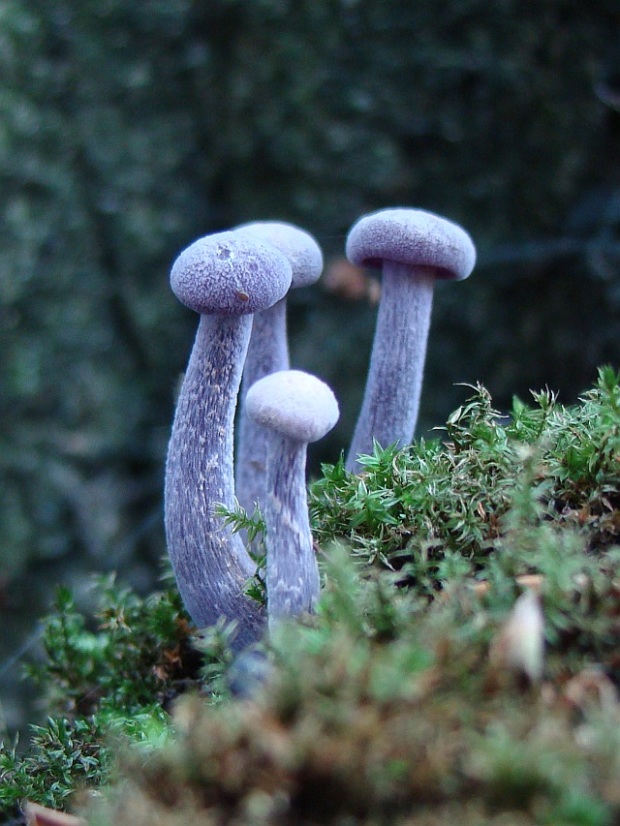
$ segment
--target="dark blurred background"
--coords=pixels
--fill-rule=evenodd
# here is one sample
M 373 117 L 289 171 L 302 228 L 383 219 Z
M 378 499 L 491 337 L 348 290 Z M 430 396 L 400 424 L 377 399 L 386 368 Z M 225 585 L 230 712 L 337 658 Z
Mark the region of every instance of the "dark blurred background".
M 313 469 L 345 447 L 359 406 L 374 327 L 373 289 L 341 263 L 346 233 L 357 216 L 385 206 L 408 205 L 434 210 L 462 224 L 476 240 L 480 262 L 469 281 L 437 289 L 419 434 L 440 423 L 467 392 L 455 383 L 482 381 L 491 391 L 498 409 L 548 384 L 569 404 L 594 380 L 597 365 L 620 361 L 620 10 L 617 0 L 518 2 L 511 0 L 163 0 L 5 0 L 0 6 L 0 623 L 0 696 L 9 730 L 21 720 L 22 706 L 14 696 L 21 652 L 36 638 L 36 623 L 60 580 L 83 592 L 90 571 L 116 569 L 141 591 L 153 587 L 164 548 L 161 512 L 162 472 L 177 380 L 189 354 L 197 319 L 176 302 L 168 288 L 168 269 L 178 251 L 200 235 L 253 219 L 288 219 L 314 234 L 324 249 L 330 278 L 320 286 L 294 294 L 289 307 L 293 363 L 328 380 L 341 400 L 341 425 L 312 454 Z

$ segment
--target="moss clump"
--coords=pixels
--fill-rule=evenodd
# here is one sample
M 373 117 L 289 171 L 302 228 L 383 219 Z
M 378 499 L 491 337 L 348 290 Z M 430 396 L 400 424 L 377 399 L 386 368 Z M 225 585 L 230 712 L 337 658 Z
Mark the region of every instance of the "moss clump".
M 140 603 L 128 591 L 109 595 L 96 632 L 88 632 L 67 603 L 48 626 L 48 674 L 57 679 L 73 725 L 95 722 L 92 772 L 71 775 L 53 802 L 62 806 L 77 782 L 106 782 L 104 797 L 84 812 L 89 824 L 293 824 L 589 824 L 603 826 L 620 820 L 617 778 L 620 770 L 619 631 L 620 375 L 603 368 L 596 386 L 574 407 L 562 407 L 550 392 L 535 394 L 532 407 L 516 400 L 510 417 L 500 417 L 482 387 L 448 419 L 445 441 L 425 441 L 401 451 L 377 448 L 360 477 L 346 473 L 341 463 L 326 467 L 310 493 L 315 534 L 321 545 L 325 585 L 317 616 L 281 628 L 265 646 L 267 678 L 250 699 L 233 699 L 221 678 L 230 654 L 222 628 L 207 640 L 207 667 L 180 680 L 196 689 L 174 705 L 171 725 L 162 709 L 169 691 L 179 693 L 178 652 L 191 652 L 180 607 L 169 594 L 158 620 L 157 598 Z M 544 616 L 545 662 L 541 680 L 496 654 L 522 587 L 522 575 L 536 576 Z M 120 732 L 126 742 L 109 781 L 110 736 Z M 23 766 L 8 769 L 4 752 L 4 781 L 23 782 Z M 142 715 L 163 722 L 154 734 L 134 722 Z M 94 712 L 83 700 L 95 696 Z
M 324 477 L 312 486 L 311 506 L 315 533 L 319 541 L 339 536 L 347 539 L 354 553 L 371 562 L 377 559 L 391 567 L 404 567 L 420 583 L 429 581 L 429 567 L 436 570 L 439 563 L 455 556 L 472 561 L 472 569 L 484 564 L 489 555 L 501 547 L 515 504 L 515 497 L 526 473 L 535 496 L 535 513 L 518 513 L 519 523 L 549 521 L 558 526 L 576 526 L 587 538 L 591 549 L 616 543 L 620 534 L 620 465 L 620 390 L 616 373 L 610 368 L 600 369 L 597 385 L 576 406 L 563 407 L 549 391 L 533 394 L 536 406 L 528 406 L 516 398 L 509 418 L 494 411 L 489 393 L 482 387 L 449 417 L 445 430 L 448 441 L 421 441 L 402 451 L 378 449 L 363 461 L 365 473 L 358 477 L 345 472 L 342 463 L 324 467 Z
M 269 643 L 272 674 L 251 702 L 231 700 L 214 709 L 193 696 L 176 706 L 174 737 L 146 764 L 129 751 L 125 759 L 125 778 L 89 816 L 93 823 L 378 824 L 518 823 L 609 824 L 620 818 L 620 799 L 615 791 L 620 759 L 618 687 L 618 506 L 620 487 L 620 377 L 602 369 L 597 386 L 576 407 L 563 408 L 550 393 L 537 394 L 532 408 L 516 400 L 510 420 L 500 417 L 483 387 L 448 419 L 446 442 L 424 442 L 402 451 L 376 449 L 361 477 L 346 474 L 341 463 L 327 467 L 311 493 L 315 532 L 327 554 L 324 562 L 325 588 L 317 617 L 284 628 Z M 532 683 L 491 654 L 520 592 L 519 575 L 536 573 L 542 593 L 546 654 L 544 679 Z
M 83 715 L 96 711 L 123 709 L 129 714 L 159 700 L 164 702 L 167 692 L 176 692 L 188 677 L 195 677 L 197 669 L 197 653 L 191 650 L 189 642 L 191 628 L 175 588 L 155 593 L 143 599 L 130 589 L 117 585 L 113 576 L 97 578 L 94 583 L 94 594 L 97 606 L 94 621 L 89 624 L 86 616 L 76 608 L 70 589 L 58 588 L 53 614 L 46 621 L 43 643 L 46 655 L 45 664 L 31 666 L 28 670 L 30 675 L 45 688 L 48 707 Z
M 611 823 L 620 813 L 614 786 L 620 759 L 619 707 L 605 707 L 598 696 L 581 696 L 574 687 L 586 679 L 585 671 L 557 674 L 540 685 L 527 685 L 489 660 L 488 650 L 506 615 L 502 591 L 490 588 L 482 599 L 466 582 L 430 606 L 393 587 L 389 573 L 362 576 L 340 550 L 327 565 L 328 582 L 319 615 L 305 626 L 284 627 L 271 643 L 272 676 L 252 702 L 231 701 L 214 708 L 195 696 L 179 703 L 175 715 L 176 736 L 146 763 L 129 753 L 123 771 L 126 781 L 115 788 L 91 818 L 93 823 L 296 824 L 335 823 L 375 824 L 522 823 Z M 550 645 L 550 658 L 560 654 Z
M 49 717 L 46 725 L 32 726 L 32 738 L 25 753 L 6 742 L 0 743 L 0 813 L 16 813 L 20 803 L 27 799 L 53 807 L 63 808 L 77 787 L 98 786 L 107 779 L 113 752 L 120 736 L 136 743 L 154 743 L 166 736 L 168 717 L 166 710 L 175 697 L 196 680 L 201 660 L 199 653 L 190 646 L 190 627 L 175 589 L 157 592 L 145 599 L 116 584 L 113 577 L 102 577 L 92 583 L 98 610 L 92 618 L 77 609 L 71 592 L 63 587 L 58 589 L 53 612 L 44 622 L 43 643 L 45 660 L 27 668 L 29 676 L 41 686 Z

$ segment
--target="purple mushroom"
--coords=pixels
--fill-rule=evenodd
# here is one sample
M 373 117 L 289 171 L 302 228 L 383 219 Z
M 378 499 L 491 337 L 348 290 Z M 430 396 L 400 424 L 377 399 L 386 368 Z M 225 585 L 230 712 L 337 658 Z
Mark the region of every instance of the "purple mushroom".
M 180 254 L 172 267 L 171 288 L 182 303 L 201 314 L 196 338 L 178 400 L 167 457 L 165 489 L 165 520 L 168 550 L 182 598 L 193 621 L 200 627 L 212 625 L 222 616 L 239 624 L 234 646 L 240 648 L 256 640 L 261 634 L 263 619 L 259 606 L 244 595 L 245 580 L 253 574 L 255 567 L 242 542 L 217 512 L 219 504 L 231 510 L 234 506 L 233 455 L 233 424 L 244 359 L 250 338 L 253 313 L 262 311 L 280 299 L 289 289 L 292 270 L 287 259 L 268 243 L 239 233 L 223 232 L 199 239 Z
M 247 390 L 259 379 L 269 374 L 289 368 L 289 356 L 287 340 L 287 315 L 286 298 L 282 298 L 272 306 L 254 316 L 251 337 L 242 378 L 241 403 L 236 454 L 236 497 L 245 510 L 251 513 L 257 503 L 262 510 L 264 496 L 267 455 L 267 435 L 262 427 L 246 415 L 244 400 Z M 318 280 L 323 268 L 323 257 L 320 247 L 308 233 L 288 223 L 271 221 L 243 224 L 235 230 L 245 232 L 274 246 L 289 260 L 292 268 L 291 289 L 309 286 Z
M 372 454 L 374 439 L 384 447 L 394 443 L 405 445 L 411 442 L 417 421 L 435 279 L 461 280 L 469 276 L 475 264 L 476 253 L 471 237 L 459 226 L 430 212 L 407 208 L 384 209 L 365 216 L 353 225 L 347 238 L 346 255 L 353 264 L 366 267 L 382 267 L 382 291 L 370 364 L 363 402 L 346 462 L 347 469 L 354 471 L 362 469 L 357 460 L 360 454 Z
M 313 610 L 319 591 L 319 573 L 310 530 L 306 486 L 306 445 L 321 438 L 337 423 L 339 415 L 338 404 L 330 388 L 316 377 L 302 371 L 288 370 L 271 374 L 254 383 L 248 392 L 245 400 L 248 416 L 264 428 L 269 438 L 269 454 L 264 512 L 267 552 L 266 575 L 268 619 L 270 628 L 280 619 Z

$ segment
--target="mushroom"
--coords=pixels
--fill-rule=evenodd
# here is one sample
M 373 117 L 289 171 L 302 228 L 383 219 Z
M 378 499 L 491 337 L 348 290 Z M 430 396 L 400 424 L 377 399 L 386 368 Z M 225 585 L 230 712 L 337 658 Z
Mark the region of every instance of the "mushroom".
M 316 377 L 298 370 L 274 372 L 254 383 L 247 394 L 245 402 L 248 416 L 265 429 L 269 439 L 269 459 L 267 467 L 267 485 L 264 500 L 264 517 L 266 525 L 266 579 L 268 620 L 270 629 L 281 618 L 313 610 L 319 591 L 319 573 L 310 530 L 306 488 L 306 445 L 321 438 L 337 423 L 339 415 L 338 404 L 330 388 Z
M 417 420 L 435 279 L 464 280 L 472 271 L 476 256 L 475 247 L 469 235 L 459 226 L 430 212 L 407 208 L 395 208 L 382 210 L 362 217 L 351 227 L 346 244 L 346 257 L 357 266 L 382 267 L 382 289 L 368 376 L 362 405 L 346 462 L 347 470 L 359 470 L 358 455 L 372 453 L 375 440 L 384 447 L 396 443 L 402 446 L 411 442 Z
M 287 317 L 286 298 L 282 298 L 272 306 L 254 316 L 251 337 L 243 373 L 241 393 L 241 404 L 236 455 L 236 495 L 239 502 L 246 511 L 251 512 L 257 503 L 262 511 L 264 495 L 267 458 L 267 436 L 262 427 L 254 422 L 246 413 L 243 400 L 248 389 L 259 379 L 269 374 L 289 368 L 289 356 L 287 340 Z M 235 229 L 268 242 L 278 249 L 290 262 L 292 269 L 291 289 L 309 286 L 318 280 L 323 267 L 323 258 L 321 250 L 316 241 L 306 232 L 288 223 L 271 221 L 244 224 Z
M 291 265 L 280 252 L 267 243 L 240 233 L 224 232 L 199 239 L 181 253 L 172 267 L 171 287 L 178 299 L 201 315 L 197 334 L 179 396 L 167 455 L 165 490 L 165 523 L 168 549 L 179 588 L 189 614 L 198 627 L 212 626 L 221 616 L 238 624 L 235 647 L 240 648 L 260 637 L 263 621 L 260 607 L 244 595 L 245 581 L 253 574 L 255 567 L 241 540 L 218 514 L 218 506 L 234 508 L 233 453 L 233 424 L 244 359 L 250 338 L 253 313 L 262 311 L 277 301 L 286 293 L 291 281 Z

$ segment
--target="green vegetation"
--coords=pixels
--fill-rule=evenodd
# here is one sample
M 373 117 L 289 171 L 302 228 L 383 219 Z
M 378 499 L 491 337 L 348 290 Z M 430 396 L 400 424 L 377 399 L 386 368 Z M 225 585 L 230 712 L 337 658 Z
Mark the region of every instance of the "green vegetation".
M 200 654 L 189 644 L 190 628 L 174 589 L 153 594 L 146 600 L 117 585 L 112 577 L 101 577 L 94 583 L 99 609 L 91 623 L 77 610 L 68 588 L 59 588 L 53 612 L 46 620 L 43 642 L 46 661 L 28 667 L 28 676 L 38 682 L 51 717 L 45 725 L 33 727 L 32 742 L 24 755 L 6 743 L 0 747 L 0 811 L 9 811 L 25 798 L 50 806 L 62 807 L 67 797 L 80 785 L 98 786 L 107 776 L 112 748 L 111 741 L 123 736 L 138 744 L 165 736 L 168 716 L 166 710 L 176 695 L 185 689 L 188 681 L 196 679 L 201 662 Z
M 502 416 L 493 409 L 490 394 L 479 385 L 474 395 L 448 417 L 444 440 L 422 441 L 403 451 L 381 450 L 363 460 L 365 472 L 359 477 L 345 473 L 341 463 L 323 468 L 323 478 L 313 485 L 310 503 L 315 533 L 319 541 L 346 536 L 354 554 L 371 563 L 378 559 L 385 565 L 404 569 L 421 586 L 435 588 L 444 578 L 435 570 L 439 562 L 444 569 L 456 554 L 471 574 L 494 552 L 506 551 L 505 534 L 513 521 L 521 528 L 543 523 L 579 527 L 589 547 L 602 548 L 617 540 L 620 527 L 616 511 L 618 506 L 620 402 L 617 376 L 611 367 L 600 370 L 598 384 L 576 407 L 563 407 L 549 391 L 533 394 L 535 405 L 531 407 L 514 398 L 511 416 Z
M 62 808 L 80 803 L 73 790 L 103 784 L 103 798 L 81 806 L 90 824 L 315 824 L 564 824 L 610 826 L 620 818 L 617 778 L 620 771 L 619 637 L 620 495 L 620 374 L 604 367 L 595 386 L 576 406 L 564 407 L 547 391 L 535 394 L 531 406 L 515 399 L 510 417 L 499 416 L 482 386 L 451 415 L 440 439 L 424 441 L 403 450 L 377 448 L 360 477 L 347 474 L 340 463 L 323 467 L 323 476 L 311 486 L 311 510 L 326 583 L 317 615 L 282 627 L 264 647 L 269 667 L 264 685 L 249 702 L 231 696 L 225 676 L 231 661 L 226 628 L 216 628 L 194 649 L 189 628 L 172 589 L 143 600 L 105 578 L 97 584 L 100 607 L 94 626 L 76 611 L 69 594 L 62 590 L 44 633 L 47 661 L 33 670 L 45 688 L 52 715 L 47 726 L 35 728 L 29 750 L 22 756 L 5 746 L 0 754 L 0 803 L 13 814 L 24 797 Z M 529 586 L 540 592 L 544 617 L 545 661 L 543 679 L 530 679 L 498 647 L 518 595 Z M 524 585 L 523 575 L 537 576 L 536 585 Z M 261 526 L 258 515 L 239 524 Z

